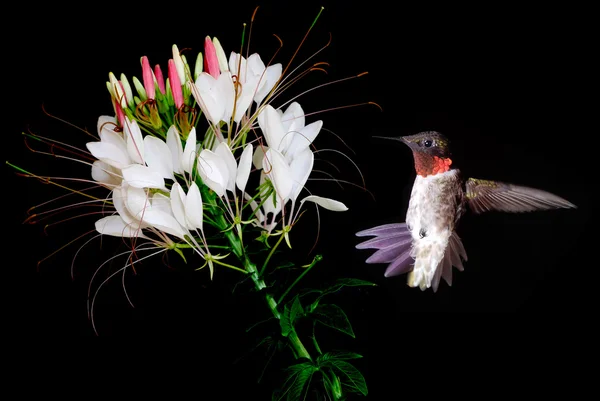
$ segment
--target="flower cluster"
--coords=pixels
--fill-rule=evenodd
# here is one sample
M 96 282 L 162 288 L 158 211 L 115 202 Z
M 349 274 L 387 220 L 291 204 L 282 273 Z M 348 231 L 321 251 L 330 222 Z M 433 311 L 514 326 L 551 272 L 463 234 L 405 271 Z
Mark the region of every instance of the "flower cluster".
M 286 85 L 282 64 L 265 65 L 257 53 L 246 57 L 232 51 L 228 59 L 218 39 L 206 37 L 203 53 L 198 53 L 193 70 L 174 44 L 165 79 L 159 64 L 152 69 L 147 57 L 141 57 L 142 81 L 132 78 L 135 94 L 125 74 L 118 79 L 111 72 L 107 84 L 116 116 L 101 116 L 98 120 L 99 141 L 87 143 L 87 149 L 95 158 L 91 172 L 93 179 L 111 190 L 111 200 L 116 213 L 98 220 L 95 226 L 99 233 L 112 236 L 142 238 L 169 249 L 191 248 L 206 261 L 212 279 L 215 263 L 231 266 L 221 262 L 222 256 L 213 254 L 204 231 L 206 223 L 223 230 L 223 221 L 243 241 L 244 225 L 250 224 L 261 229 L 263 236 L 282 235 L 289 244 L 289 234 L 304 202 L 312 202 L 332 211 L 347 211 L 344 203 L 310 194 L 298 200 L 313 168 L 314 156 L 311 145 L 324 125 L 321 120 L 306 124 L 304 111 L 298 102 L 294 102 L 276 109 L 270 103 Z M 255 190 L 250 189 L 249 182 L 256 183 Z M 202 128 L 203 114 L 208 125 Z
M 324 351 L 317 341 L 315 330 L 333 330 L 354 338 L 352 326 L 341 307 L 327 300 L 341 289 L 374 285 L 363 280 L 344 278 L 323 284 L 323 288 L 298 288 L 298 284 L 324 257 L 315 254 L 310 263 L 291 261 L 276 253 L 282 250 L 284 241 L 291 247 L 290 233 L 304 212 L 305 202 L 333 211 L 346 211 L 347 207 L 339 201 L 311 194 L 305 187 L 315 164 L 315 141 L 323 128 L 322 120 L 310 121 L 296 97 L 282 102 L 280 95 L 309 72 L 322 69 L 322 62 L 306 66 L 306 60 L 289 71 L 294 57 L 285 65 L 265 61 L 257 54 L 231 52 L 228 58 L 218 39 L 206 37 L 203 50 L 191 64 L 174 44 L 165 75 L 160 65 L 152 67 L 147 57 L 141 57 L 141 80 L 111 73 L 107 83 L 114 114 L 100 116 L 97 121 L 97 134 L 81 149 L 70 143 L 28 133 L 24 135 L 50 147 L 50 151 L 39 151 L 28 146 L 33 152 L 91 166 L 91 177 L 75 178 L 36 175 L 9 163 L 22 175 L 37 178 L 87 198 L 81 202 L 31 214 L 26 221 L 33 223 L 78 207 L 95 207 L 94 211 L 77 216 L 95 216 L 95 227 L 67 244 L 91 236 L 75 253 L 71 269 L 81 249 L 98 237 L 109 236 L 126 239 L 128 250 L 113 255 L 101 263 L 92 274 L 88 287 L 88 315 L 93 329 L 98 334 L 94 319 L 95 300 L 100 289 L 119 273 L 122 277 L 139 262 L 168 251 L 177 253 L 187 263 L 186 252 L 195 254 L 200 262 L 192 266 L 197 270 L 208 268 L 211 281 L 217 268 L 234 269 L 242 282 L 251 284 L 252 292 L 263 299 L 267 316 L 258 323 L 268 326 L 270 334 L 259 341 L 257 347 L 267 347 L 270 352 L 291 350 L 294 359 L 286 370 L 277 398 L 300 399 L 312 388 L 332 399 L 341 399 L 348 393 L 367 394 L 366 382 L 358 369 L 348 361 L 362 357 L 352 352 Z M 30 211 L 66 198 L 67 194 L 33 207 Z M 115 270 L 113 262 L 119 257 L 127 260 Z M 310 343 L 301 340 L 307 330 L 311 330 Z M 320 86 L 348 80 L 344 78 Z M 123 280 L 123 291 L 130 302 Z

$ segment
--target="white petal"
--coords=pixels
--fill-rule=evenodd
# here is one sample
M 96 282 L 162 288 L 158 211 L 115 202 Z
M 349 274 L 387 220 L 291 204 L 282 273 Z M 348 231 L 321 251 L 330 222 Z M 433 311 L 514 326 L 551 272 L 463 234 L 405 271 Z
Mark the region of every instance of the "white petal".
M 221 73 L 218 78 L 215 85 L 216 94 L 216 98 L 219 103 L 223 105 L 222 115 L 218 116 L 220 120 L 224 121 L 229 124 L 233 111 L 235 92 L 233 81 L 231 73 L 229 71 Z
M 126 207 L 125 200 L 127 198 L 126 193 L 126 187 L 118 187 L 113 190 L 112 197 L 113 204 L 115 208 L 120 216 L 127 224 L 131 224 L 136 220 Z
M 144 222 L 164 232 L 178 237 L 182 239 L 186 239 L 184 237 L 187 231 L 181 226 L 173 216 L 160 210 L 149 209 L 144 212 L 143 218 Z
M 91 175 L 94 180 L 103 184 L 110 188 L 119 185 L 122 180 L 119 170 L 108 164 L 102 161 L 98 160 L 92 164 L 92 168 Z
M 240 61 L 240 55 L 232 51 L 230 54 L 229 63 L 229 71 L 233 74 L 238 76 L 238 81 L 244 84 L 246 80 L 246 73 L 247 69 L 245 57 L 241 56 L 241 64 Z
M 132 164 L 122 170 L 124 180 L 131 186 L 139 188 L 154 188 L 166 190 L 164 179 L 160 174 L 146 166 L 136 164 Z
M 262 208 L 264 212 L 264 218 L 267 218 L 270 212 L 272 214 L 271 221 L 275 221 L 280 212 L 282 208 L 282 204 L 283 204 L 282 200 L 277 197 L 275 205 L 274 199 L 271 194 L 267 199 L 261 198 Z M 261 177 L 260 182 L 261 186 L 267 178 L 266 174 L 263 172 L 261 172 Z
M 187 226 L 185 215 L 185 207 L 186 195 L 178 182 L 175 182 L 172 186 L 170 194 L 171 207 L 174 216 L 178 222 L 182 226 Z
M 265 70 L 265 66 L 263 62 L 258 53 L 254 53 L 248 57 L 247 64 L 249 73 L 253 76 L 260 76 L 264 71 Z
M 258 146 L 255 151 L 253 156 L 252 161 L 254 167 L 259 170 L 262 169 L 262 165 L 264 157 L 264 154 L 269 150 L 268 146 Z
M 196 80 L 195 85 L 197 90 L 192 90 L 193 95 L 204 113 L 206 114 L 206 118 L 214 124 L 218 124 L 222 117 L 225 107 L 224 103 L 222 102 L 216 86 L 216 79 L 206 72 L 201 72 Z
M 140 129 L 136 121 L 132 121 L 127 118 L 126 121 L 127 121 L 124 127 L 125 139 L 127 146 L 127 151 L 131 159 L 135 162 L 140 164 L 144 164 L 144 154 L 143 137 Z
M 281 117 L 281 122 L 286 133 L 292 132 L 297 134 L 305 125 L 305 119 L 304 112 L 301 106 L 296 102 L 292 102 L 288 107 Z
M 195 228 L 202 230 L 203 228 L 203 210 L 201 194 L 197 184 L 193 182 L 188 191 L 185 203 L 185 213 L 187 220 L 188 224 Z
M 279 200 L 287 199 L 293 187 L 293 180 L 292 173 L 289 166 L 280 152 L 278 152 L 271 148 L 267 151 L 263 160 L 263 170 L 273 184 Z
M 253 145 L 250 143 L 246 145 L 246 146 L 241 154 L 237 170 L 236 179 L 236 184 L 239 189 L 244 193 L 246 187 L 249 176 L 251 170 L 253 158 L 252 155 L 253 149 Z
M 143 189 L 130 186 L 122 188 L 122 194 L 127 212 L 131 215 L 132 221 L 140 221 L 147 210 L 151 207 L 146 191 Z
M 116 168 L 121 169 L 131 164 L 131 160 L 125 150 L 111 143 L 99 142 L 90 142 L 86 144 L 87 148 L 94 157 Z
M 349 209 L 342 203 L 338 201 L 328 198 L 321 197 L 313 195 L 302 198 L 301 205 L 306 201 L 313 202 L 326 209 L 333 211 L 345 211 Z
M 105 235 L 109 235 L 119 237 L 139 237 L 146 238 L 146 236 L 142 234 L 141 230 L 135 226 L 129 225 L 120 217 L 115 215 L 102 218 L 95 222 L 95 227 L 98 232 Z
M 281 76 L 282 72 L 282 64 L 278 63 L 267 67 L 266 72 L 262 75 L 262 80 L 265 81 L 264 85 L 259 85 L 259 89 L 260 88 L 254 97 L 255 103 L 260 104 L 263 100 L 273 88 Z
M 321 129 L 323 124 L 322 120 L 319 120 L 308 125 L 303 128 L 300 133 L 295 135 L 286 152 L 286 156 L 287 160 L 292 160 L 295 156 L 297 154 L 301 152 L 310 146 L 310 144 L 314 141 Z
M 173 215 L 173 212 L 171 206 L 170 198 L 161 193 L 153 193 L 151 201 L 151 208 L 154 210 L 159 210 L 171 215 Z
M 197 156 L 196 149 L 196 130 L 194 126 L 190 132 L 187 139 L 181 160 L 181 166 L 184 171 L 191 174 L 194 167 Z
M 268 147 L 278 150 L 282 150 L 283 140 L 286 132 L 281 122 L 281 117 L 271 105 L 267 105 L 263 111 L 259 114 L 258 119 L 259 125 L 264 134 Z
M 234 122 L 239 123 L 241 119 L 248 109 L 252 103 L 254 95 L 257 91 L 257 86 L 259 82 L 260 76 L 250 76 L 247 80 L 245 84 L 241 87 L 241 92 L 237 96 L 235 103 L 235 111 Z
M 224 195 L 228 180 L 228 170 L 225 161 L 215 153 L 207 149 L 203 149 L 200 154 L 198 160 L 198 171 L 204 183 L 211 189 L 216 192 L 219 197 Z
M 97 125 L 97 131 L 101 139 L 105 132 L 114 132 L 114 128 L 118 126 L 116 118 L 116 117 L 113 116 L 103 115 L 98 118 Z
M 181 165 L 181 161 L 183 154 L 183 148 L 179 133 L 177 131 L 173 124 L 169 129 L 167 133 L 166 139 L 166 143 L 170 150 L 172 158 L 172 162 L 173 168 L 175 173 L 181 174 L 185 173 Z
M 221 142 L 215 150 L 215 154 L 222 158 L 225 163 L 228 173 L 228 179 L 226 185 L 227 190 L 234 192 L 235 190 L 235 183 L 237 171 L 237 164 L 235 158 L 226 142 Z
M 148 167 L 159 174 L 164 178 L 174 179 L 173 172 L 173 162 L 170 149 L 164 141 L 156 137 L 148 135 L 144 138 L 145 160 Z
M 312 170 L 314 162 L 314 153 L 309 149 L 305 149 L 305 151 L 300 153 L 297 158 L 293 160 L 290 166 L 293 180 L 293 188 L 289 196 L 293 200 L 295 201 L 305 184 Z
M 111 129 L 106 128 L 106 127 L 100 132 L 100 136 L 101 142 L 106 143 L 111 143 L 123 150 L 126 151 L 126 143 L 122 136 L 118 133 Z M 112 124 L 111 127 L 115 127 Z

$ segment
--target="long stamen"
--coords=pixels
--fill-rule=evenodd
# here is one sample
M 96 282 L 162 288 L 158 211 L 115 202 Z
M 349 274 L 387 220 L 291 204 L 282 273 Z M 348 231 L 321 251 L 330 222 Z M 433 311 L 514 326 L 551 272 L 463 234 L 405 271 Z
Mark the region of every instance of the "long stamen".
M 70 241 L 42 259 L 37 263 L 37 271 L 39 271 L 40 264 L 51 257 L 67 247 L 78 240 L 87 235 L 93 232 L 97 232 L 96 231 L 95 229 L 82 234 L 74 239 Z
M 100 139 L 96 136 L 95 136 L 86 130 L 71 123 L 65 120 L 51 114 L 46 111 L 45 105 L 42 104 L 42 109 L 44 113 L 48 116 L 68 125 L 75 128 L 80 131 L 93 138 L 96 140 Z
M 50 180 L 50 178 L 42 177 L 43 176 L 38 176 L 23 169 L 12 164 L 7 161 L 6 164 L 21 172 L 26 176 L 36 178 L 42 181 L 42 182 L 52 184 L 59 187 L 86 197 L 97 200 L 98 198 L 71 188 L 62 185 Z

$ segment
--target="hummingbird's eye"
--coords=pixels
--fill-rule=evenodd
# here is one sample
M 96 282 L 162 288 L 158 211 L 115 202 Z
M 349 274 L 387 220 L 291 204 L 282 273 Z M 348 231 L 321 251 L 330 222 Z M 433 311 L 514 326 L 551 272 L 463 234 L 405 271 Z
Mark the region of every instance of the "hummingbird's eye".
M 432 146 L 433 144 L 433 140 L 429 139 L 427 139 L 423 141 L 423 146 L 428 148 Z

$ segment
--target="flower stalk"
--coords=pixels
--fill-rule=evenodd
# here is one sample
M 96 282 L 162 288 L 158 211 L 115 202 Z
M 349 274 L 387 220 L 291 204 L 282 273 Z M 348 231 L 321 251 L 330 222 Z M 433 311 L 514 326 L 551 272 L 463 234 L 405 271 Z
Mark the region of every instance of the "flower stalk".
M 268 256 L 259 276 L 255 263 L 252 262 L 244 251 L 239 237 L 230 230 L 224 233 L 229 242 L 234 253 L 243 265 L 245 270 L 251 277 L 256 289 L 260 292 L 264 290 L 267 286 L 261 276 L 268 261 L 276 247 L 280 244 L 283 237 L 282 235 Z M 274 317 L 280 320 L 281 314 L 278 307 L 282 300 L 289 292 L 310 270 L 320 258 L 318 256 L 281 296 L 278 303 L 271 293 L 264 292 L 264 298 L 266 303 Z M 304 358 L 311 360 L 313 359 L 294 329 L 288 334 L 287 338 L 296 358 Z M 214 217 L 214 221 L 218 224 L 218 228 L 225 230 L 229 226 L 221 210 L 216 208 L 212 211 L 215 213 Z

